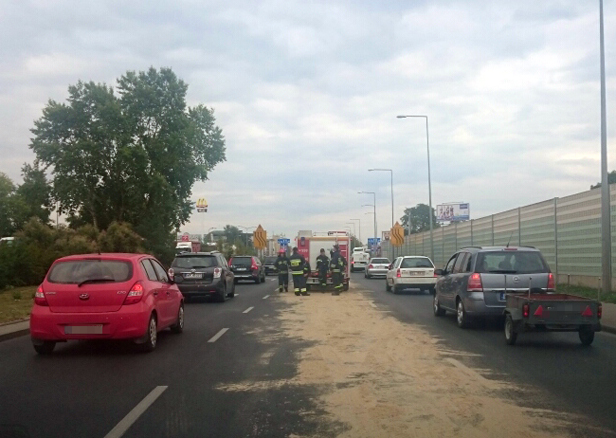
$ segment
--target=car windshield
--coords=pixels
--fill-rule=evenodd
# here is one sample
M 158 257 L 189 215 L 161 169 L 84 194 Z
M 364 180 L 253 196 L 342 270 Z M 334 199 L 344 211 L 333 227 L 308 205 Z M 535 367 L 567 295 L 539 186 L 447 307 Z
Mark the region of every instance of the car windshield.
M 74 284 L 80 284 L 86 282 L 124 282 L 128 280 L 132 277 L 132 264 L 126 261 L 110 260 L 99 260 L 78 260 L 62 261 L 55 264 L 50 271 L 47 279 L 51 283 Z
M 252 258 L 250 257 L 233 257 L 231 261 L 231 265 L 236 266 L 251 266 L 252 264 Z
M 549 269 L 538 251 L 524 251 L 516 250 L 514 251 L 505 251 L 483 252 L 479 253 L 475 272 L 482 273 L 522 274 L 541 273 L 549 272 Z
M 400 266 L 402 268 L 433 268 L 434 266 L 431 261 L 425 258 L 404 258 Z
M 388 259 L 384 258 L 376 258 L 371 260 L 371 263 L 384 264 L 388 264 L 390 263 Z
M 216 257 L 212 256 L 197 255 L 193 256 L 186 256 L 178 257 L 172 262 L 172 267 L 177 268 L 193 269 L 214 267 L 218 265 L 217 264 Z

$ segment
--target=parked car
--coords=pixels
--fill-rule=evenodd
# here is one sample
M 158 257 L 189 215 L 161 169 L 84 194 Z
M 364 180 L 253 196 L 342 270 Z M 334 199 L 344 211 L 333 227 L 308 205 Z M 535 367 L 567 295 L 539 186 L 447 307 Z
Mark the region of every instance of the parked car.
M 394 294 L 406 288 L 414 288 L 423 291 L 428 290 L 432 291 L 436 282 L 435 266 L 429 258 L 424 256 L 401 256 L 396 259 L 387 272 L 386 277 L 386 291 L 393 291 Z
M 211 252 L 191 253 L 178 254 L 172 263 L 169 273 L 174 279 L 187 301 L 190 301 L 194 297 L 205 297 L 212 298 L 219 302 L 223 302 L 230 298 L 234 298 L 235 294 L 235 277 L 223 255 L 216 251 Z
M 132 339 L 145 351 L 153 351 L 157 344 L 157 332 L 169 328 L 176 333 L 182 333 L 184 326 L 184 312 L 183 297 L 179 289 L 169 277 L 158 260 L 148 255 L 140 254 L 89 254 L 63 257 L 53 263 L 43 281 L 36 291 L 30 319 L 30 334 L 34 348 L 38 354 L 51 354 L 57 342 L 90 339 Z
M 437 280 L 433 306 L 435 316 L 442 316 L 447 311 L 456 312 L 458 326 L 464 328 L 468 326 L 471 318 L 478 317 L 502 316 L 506 305 L 506 292 L 527 292 L 531 289 L 540 292 L 553 292 L 555 288 L 555 278 L 540 251 L 532 247 L 468 247 L 456 252 L 448 261 L 444 269 L 437 269 L 436 273 L 442 276 Z
M 229 263 L 235 276 L 235 281 L 244 280 L 248 280 L 253 281 L 258 284 L 258 283 L 265 282 L 265 270 L 259 258 L 254 256 L 234 256 L 230 259 Z
M 265 272 L 265 275 L 269 275 L 270 273 L 275 274 L 277 274 L 277 270 L 274 265 L 278 257 L 274 256 L 267 256 L 269 257 L 265 257 L 263 264 Z
M 386 277 L 389 266 L 392 263 L 386 258 L 371 258 L 365 271 L 365 278 L 371 278 L 377 276 L 381 276 Z

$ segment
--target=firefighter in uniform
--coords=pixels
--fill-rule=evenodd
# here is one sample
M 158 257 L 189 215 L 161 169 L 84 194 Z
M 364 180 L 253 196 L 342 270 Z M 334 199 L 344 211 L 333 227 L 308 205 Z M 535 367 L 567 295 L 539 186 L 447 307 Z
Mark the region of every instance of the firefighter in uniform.
M 298 247 L 293 247 L 292 254 L 289 258 L 289 264 L 293 278 L 294 288 L 295 295 L 299 296 L 301 294 L 307 294 L 306 285 L 304 274 L 304 269 L 306 262 L 304 257 L 298 253 Z
M 339 295 L 343 287 L 343 279 L 345 268 L 347 263 L 346 259 L 342 256 L 340 252 L 339 245 L 335 243 L 334 249 L 330 263 L 330 267 L 334 286 L 334 292 L 332 292 L 332 295 Z
M 308 291 L 309 287 L 307 283 L 308 278 L 312 272 L 310 264 L 308 260 L 305 260 L 304 271 L 304 283 L 303 283 L 306 289 L 306 292 L 301 294 L 307 296 L 311 294 Z
M 284 249 L 279 249 L 278 257 L 274 265 L 277 270 L 278 274 L 278 279 L 279 287 L 278 289 L 280 293 L 283 291 L 283 286 L 285 292 L 288 292 L 289 274 L 289 260 Z
M 321 248 L 320 254 L 317 258 L 317 263 L 316 267 L 318 271 L 320 284 L 322 288 L 326 288 L 327 284 L 327 274 L 330 268 L 329 266 L 330 262 L 329 258 L 325 255 L 325 249 Z

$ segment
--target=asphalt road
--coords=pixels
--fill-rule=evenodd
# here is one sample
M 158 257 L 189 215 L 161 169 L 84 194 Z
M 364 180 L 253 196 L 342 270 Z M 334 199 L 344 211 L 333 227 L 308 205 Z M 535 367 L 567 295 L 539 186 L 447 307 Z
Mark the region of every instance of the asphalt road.
M 285 309 L 283 303 L 265 295 L 274 295 L 274 277 L 268 277 L 267 281 L 260 285 L 240 283 L 236 288 L 236 297 L 224 303 L 192 302 L 186 305 L 185 332 L 179 336 L 166 331 L 160 334 L 157 349 L 151 354 L 136 353 L 130 344 L 83 342 L 72 342 L 57 345 L 53 355 L 46 357 L 36 355 L 27 336 L 0 343 L 0 437 L 14 436 L 45 437 L 105 437 L 153 391 L 163 391 L 121 437 L 283 437 L 309 434 L 330 435 L 326 420 L 312 422 L 300 419 L 300 412 L 308 409 L 318 412 L 318 407 L 309 405 L 309 394 L 282 386 L 274 390 L 243 392 L 218 390 L 219 385 L 239 383 L 259 379 L 281 379 L 296 374 L 296 355 L 302 347 L 291 340 L 281 341 L 273 354 L 262 345 L 251 332 L 258 328 L 261 334 L 277 334 L 276 313 Z M 229 329 L 213 342 L 208 342 L 225 328 Z M 28 435 L 18 435 L 17 430 L 25 431 Z
M 598 333 L 591 347 L 582 346 L 576 333 L 540 333 L 520 334 L 515 346 L 505 345 L 502 320 L 475 321 L 471 328 L 463 330 L 457 327 L 454 314 L 448 312 L 445 317 L 436 318 L 432 311 L 432 295 L 406 290 L 402 295 L 385 292 L 385 279 L 365 279 L 361 273 L 355 273 L 352 280 L 370 292 L 375 304 L 380 308 L 391 310 L 391 314 L 403 322 L 417 324 L 439 339 L 443 350 L 451 350 L 455 358 L 469 367 L 477 370 L 486 378 L 513 382 L 525 391 L 509 394 L 517 402 L 530 407 L 541 407 L 553 411 L 584 415 L 592 419 L 595 426 L 611 431 L 616 435 L 616 334 Z M 577 416 L 571 415 L 570 419 L 575 424 Z
M 224 303 L 195 302 L 186 305 L 186 328 L 184 334 L 161 333 L 156 351 L 150 354 L 136 353 L 130 344 L 79 342 L 58 344 L 53 355 L 44 358 L 35 354 L 27 336 L 0 343 L 0 436 L 57 437 L 243 437 L 336 436 L 340 429 L 313 403 L 318 387 L 291 388 L 282 384 L 242 390 L 248 382 L 278 381 L 296 375 L 299 353 L 304 346 L 296 340 L 282 337 L 277 315 L 285 310 L 285 304 L 276 299 L 274 277 L 262 285 L 241 284 L 236 288 L 237 297 Z M 509 394 L 519 404 L 570 414 L 573 424 L 581 413 L 596 426 L 607 431 L 616 431 L 616 336 L 600 333 L 591 348 L 582 347 L 575 334 L 543 334 L 521 335 L 516 346 L 505 346 L 501 323 L 478 324 L 467 330 L 458 329 L 452 314 L 438 319 L 432 315 L 430 295 L 385 293 L 384 280 L 365 280 L 362 273 L 355 273 L 352 282 L 364 288 L 380 310 L 389 310 L 392 316 L 406 323 L 418 324 L 439 340 L 439 346 L 465 365 L 478 371 L 487 378 L 512 382 L 524 389 Z M 267 335 L 275 339 L 274 348 L 261 342 Z M 142 416 L 132 415 L 142 407 Z M 220 390 L 235 386 L 236 390 Z M 18 435 L 19 429 L 28 435 Z

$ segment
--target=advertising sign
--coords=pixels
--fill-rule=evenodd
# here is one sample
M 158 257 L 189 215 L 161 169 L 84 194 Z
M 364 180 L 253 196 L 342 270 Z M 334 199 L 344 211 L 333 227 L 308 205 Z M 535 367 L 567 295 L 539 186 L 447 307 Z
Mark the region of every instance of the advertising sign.
M 382 241 L 386 241 L 390 240 L 390 231 L 382 231 Z
M 465 221 L 470 219 L 470 209 L 468 203 L 453 203 L 451 204 L 447 204 L 437 205 L 437 209 L 436 211 L 437 217 L 437 221 L 442 222 L 452 222 Z

